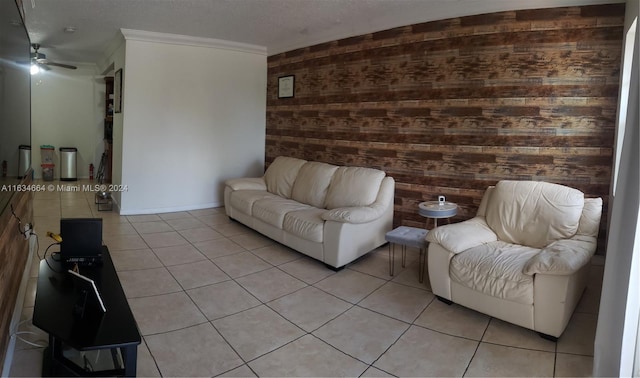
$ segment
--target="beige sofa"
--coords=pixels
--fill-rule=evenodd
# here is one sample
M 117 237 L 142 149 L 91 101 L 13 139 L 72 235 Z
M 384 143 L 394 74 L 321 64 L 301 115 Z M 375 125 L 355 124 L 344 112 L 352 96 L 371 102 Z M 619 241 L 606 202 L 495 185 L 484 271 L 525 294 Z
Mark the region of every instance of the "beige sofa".
M 502 181 L 486 190 L 475 218 L 460 223 L 442 226 L 428 232 L 428 270 L 433 293 L 439 297 L 538 332 L 544 337 L 554 339 L 562 334 L 586 285 L 590 260 L 596 249 L 598 232 L 602 209 L 602 199 L 585 199 L 582 192 L 565 186 L 550 183 L 526 181 Z
M 225 182 L 224 199 L 226 213 L 230 217 L 277 241 L 324 263 L 333 268 L 339 268 L 385 243 L 385 234 L 392 229 L 394 193 L 395 184 L 393 178 L 387 177 L 384 172 L 376 169 L 356 167 L 342 167 L 319 162 L 313 162 L 287 157 L 277 157 L 268 168 L 263 177 L 231 179 Z

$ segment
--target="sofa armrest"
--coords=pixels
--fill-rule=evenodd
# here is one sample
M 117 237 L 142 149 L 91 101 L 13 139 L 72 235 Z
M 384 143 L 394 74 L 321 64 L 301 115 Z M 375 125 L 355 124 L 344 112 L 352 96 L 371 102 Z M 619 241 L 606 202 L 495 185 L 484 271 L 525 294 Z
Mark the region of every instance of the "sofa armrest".
M 497 236 L 489 227 L 483 217 L 480 216 L 458 223 L 440 226 L 429 231 L 426 237 L 427 242 L 440 244 L 444 248 L 453 253 L 459 253 L 473 247 L 491 242 L 497 241 Z
M 386 207 L 381 204 L 374 204 L 373 205 L 360 207 L 346 207 L 329 210 L 322 214 L 321 215 L 322 219 L 329 221 L 333 221 L 345 223 L 350 223 L 357 224 L 370 222 L 379 218 L 383 215 Z
M 560 275 L 571 275 L 588 263 L 595 252 L 597 245 L 596 237 L 581 235 L 577 235 L 569 239 L 558 240 L 550 244 L 529 260 L 523 269 L 523 273 L 530 275 L 537 274 Z
M 233 190 L 267 190 L 267 187 L 265 181 L 262 177 L 257 178 L 242 178 L 230 179 L 225 181 L 225 185 L 229 187 Z

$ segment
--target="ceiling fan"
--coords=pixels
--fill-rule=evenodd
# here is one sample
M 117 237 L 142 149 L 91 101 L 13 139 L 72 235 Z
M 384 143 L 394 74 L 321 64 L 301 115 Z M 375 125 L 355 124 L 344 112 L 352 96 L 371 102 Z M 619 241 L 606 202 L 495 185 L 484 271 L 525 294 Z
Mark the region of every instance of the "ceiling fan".
M 69 69 L 77 69 L 77 67 L 72 65 L 64 64 L 60 63 L 52 62 L 47 59 L 45 54 L 38 52 L 40 45 L 35 42 L 32 46 L 34 51 L 31 55 L 31 69 L 32 73 L 39 70 L 45 70 L 47 71 L 51 69 L 50 66 L 54 66 Z

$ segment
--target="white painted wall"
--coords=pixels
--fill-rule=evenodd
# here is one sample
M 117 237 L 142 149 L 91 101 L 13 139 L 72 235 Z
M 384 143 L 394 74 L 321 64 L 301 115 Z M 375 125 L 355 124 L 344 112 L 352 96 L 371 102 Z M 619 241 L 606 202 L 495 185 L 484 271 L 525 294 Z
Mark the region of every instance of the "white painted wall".
M 218 206 L 223 203 L 223 183 L 226 178 L 262 175 L 264 166 L 266 115 L 266 89 L 267 71 L 266 54 L 243 52 L 220 48 L 151 42 L 126 38 L 123 92 L 121 185 L 127 185 L 127 191 L 122 193 L 119 202 L 121 214 L 138 214 L 186 210 Z M 119 124 L 117 116 L 113 128 Z M 120 132 L 114 130 L 114 139 Z
M 32 76 L 31 93 L 32 133 L 32 165 L 37 179 L 42 177 L 40 145 L 52 145 L 56 148 L 54 161 L 56 165 L 54 170 L 55 178 L 59 177 L 59 147 L 74 147 L 78 148 L 77 163 L 77 172 L 78 178 L 89 178 L 89 164 L 93 163 L 97 169 L 104 147 L 103 143 L 105 87 L 103 78 L 96 73 L 97 67 L 93 65 L 80 65 L 77 70 L 70 70 L 55 68 L 49 71 Z

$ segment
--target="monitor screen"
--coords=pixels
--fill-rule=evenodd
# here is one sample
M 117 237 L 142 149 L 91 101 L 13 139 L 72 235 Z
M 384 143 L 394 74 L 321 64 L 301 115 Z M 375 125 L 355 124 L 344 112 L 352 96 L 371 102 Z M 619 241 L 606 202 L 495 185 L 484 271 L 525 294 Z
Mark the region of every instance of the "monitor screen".
M 65 260 L 72 257 L 90 257 L 100 255 L 102 250 L 102 218 L 62 218 L 60 221 L 60 233 L 62 240 L 60 247 L 61 257 Z

